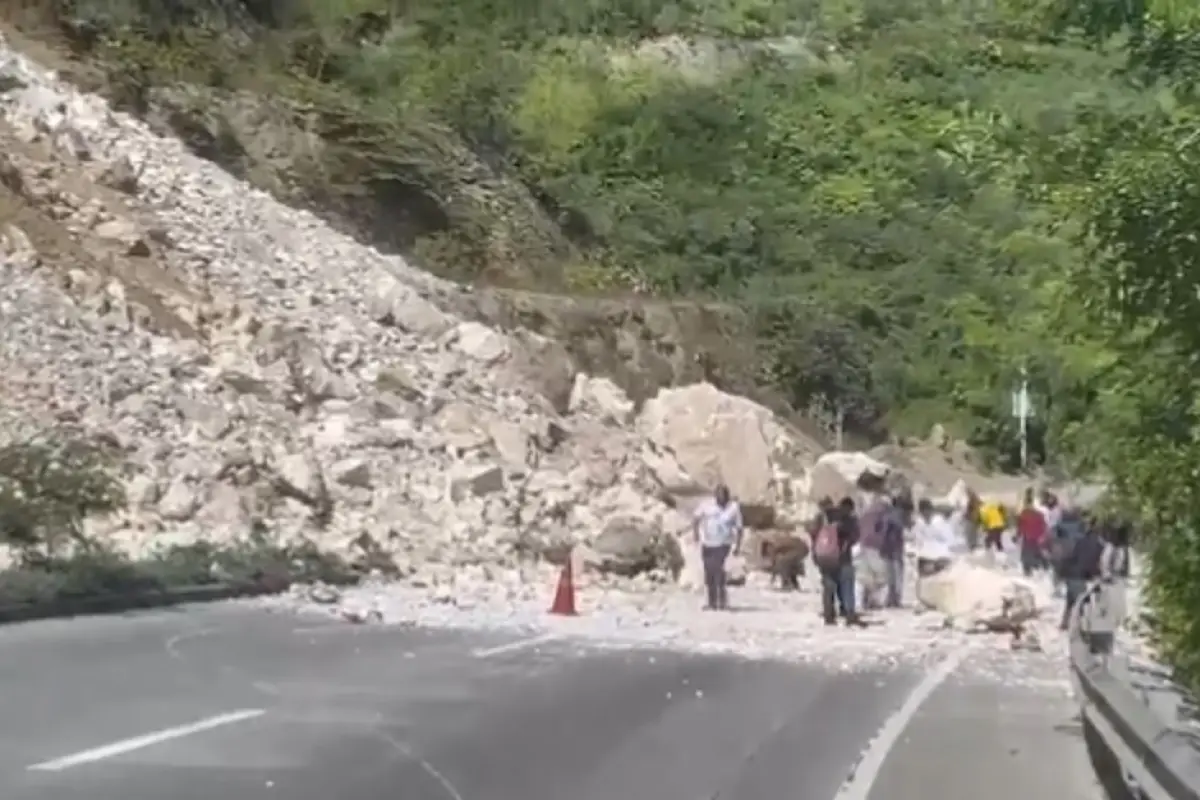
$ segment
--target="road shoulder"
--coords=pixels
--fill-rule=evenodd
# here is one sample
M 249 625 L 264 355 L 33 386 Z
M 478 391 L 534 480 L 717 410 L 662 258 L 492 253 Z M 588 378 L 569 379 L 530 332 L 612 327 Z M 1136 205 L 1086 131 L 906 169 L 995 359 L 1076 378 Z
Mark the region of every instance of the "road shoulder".
M 1076 701 L 1071 697 L 1062 656 L 1047 654 L 1009 653 L 991 648 L 972 653 L 921 706 L 889 753 L 876 778 L 868 800 L 923 800 L 930 797 L 970 797 L 976 800 L 1008 800 L 1013 797 L 1052 797 L 1062 800 L 1095 800 L 1100 791 L 1087 755 Z

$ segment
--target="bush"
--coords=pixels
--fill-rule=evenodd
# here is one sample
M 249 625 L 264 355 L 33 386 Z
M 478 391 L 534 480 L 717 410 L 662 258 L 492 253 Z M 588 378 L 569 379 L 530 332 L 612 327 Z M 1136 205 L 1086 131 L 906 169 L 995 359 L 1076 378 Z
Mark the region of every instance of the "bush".
M 248 539 L 223 546 L 208 542 L 172 546 L 143 563 L 143 568 L 169 586 L 200 585 L 215 583 L 252 583 L 261 581 L 346 583 L 356 581 L 359 575 L 339 556 L 321 551 L 314 543 L 308 542 L 292 545 L 273 543 L 265 537 L 252 535 Z
M 88 515 L 115 513 L 126 505 L 118 456 L 107 443 L 64 430 L 0 447 L 0 544 L 14 549 L 18 564 L 0 572 L 0 605 L 45 603 L 88 597 L 108 597 L 215 584 L 255 584 L 281 590 L 294 581 L 340 583 L 354 581 L 358 575 L 339 558 L 322 552 L 315 544 L 280 545 L 259 534 L 226 546 L 206 542 L 170 547 L 148 558 L 135 560 L 86 538 L 82 524 Z
M 354 583 L 361 576 L 337 556 L 321 552 L 314 544 L 280 545 L 253 538 L 225 546 L 205 542 L 173 546 L 149 558 L 135 560 L 115 552 L 95 547 L 72 556 L 47 558 L 0 572 L 0 606 L 38 604 L 85 598 L 118 597 L 202 586 L 239 585 L 281 591 L 294 582 Z
M 66 433 L 54 433 L 46 437 L 0 446 L 0 543 L 16 549 L 26 563 L 55 559 L 68 543 L 86 551 L 90 546 L 83 534 L 83 520 L 90 515 L 116 512 L 125 506 L 123 483 L 117 470 L 119 463 L 112 448 L 102 442 Z

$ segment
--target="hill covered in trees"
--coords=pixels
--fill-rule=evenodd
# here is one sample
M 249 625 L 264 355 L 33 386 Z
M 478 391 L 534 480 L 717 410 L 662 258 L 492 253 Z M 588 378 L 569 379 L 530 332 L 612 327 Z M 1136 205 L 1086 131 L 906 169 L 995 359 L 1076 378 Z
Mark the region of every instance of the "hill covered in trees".
M 1164 650 L 1193 675 L 1200 675 L 1200 499 L 1196 353 L 1200 352 L 1200 161 L 1195 85 L 1200 75 L 1200 14 L 1177 5 L 1060 0 L 594 0 L 424 2 L 381 0 L 64 0 L 6 13 L 23 31 L 73 54 L 72 73 L 129 109 L 174 130 L 198 152 L 286 198 L 316 208 L 382 247 L 403 252 L 433 272 L 477 284 L 578 297 L 631 295 L 724 308 L 739 320 L 729 334 L 746 346 L 716 358 L 799 409 L 819 401 L 844 408 L 851 430 L 869 438 L 920 433 L 940 422 L 1010 467 L 1018 450 L 1008 392 L 1024 367 L 1036 398 L 1035 455 L 1112 478 L 1117 502 L 1144 520 L 1154 579 L 1154 606 Z

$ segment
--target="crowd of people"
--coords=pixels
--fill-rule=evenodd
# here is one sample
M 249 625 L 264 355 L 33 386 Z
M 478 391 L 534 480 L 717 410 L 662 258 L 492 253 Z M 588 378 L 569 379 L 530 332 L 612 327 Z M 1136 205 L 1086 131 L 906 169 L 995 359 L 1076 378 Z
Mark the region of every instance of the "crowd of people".
M 1035 493 L 1031 487 L 1015 512 L 995 500 L 984 501 L 970 491 L 964 508 L 941 512 L 927 497 L 914 504 L 909 492 L 878 496 L 860 511 L 852 497 L 823 498 L 807 532 L 809 543 L 802 551 L 785 552 L 793 567 L 783 581 L 784 588 L 795 587 L 797 566 L 803 571 L 803 560 L 810 557 L 821 578 L 824 624 L 866 625 L 860 611 L 902 607 L 906 551 L 914 550 L 918 575 L 931 575 L 947 567 L 955 557 L 981 548 L 992 553 L 1006 553 L 1006 538 L 1010 539 L 1026 577 L 1047 571 L 1065 602 L 1061 626 L 1066 627 L 1069 610 L 1090 582 L 1105 576 L 1128 577 L 1131 530 L 1127 522 L 1061 504 L 1054 492 Z M 740 508 L 724 485 L 717 487 L 712 498 L 695 511 L 694 536 L 701 549 L 708 609 L 728 609 L 725 563 L 730 555 L 741 553 L 744 527 Z

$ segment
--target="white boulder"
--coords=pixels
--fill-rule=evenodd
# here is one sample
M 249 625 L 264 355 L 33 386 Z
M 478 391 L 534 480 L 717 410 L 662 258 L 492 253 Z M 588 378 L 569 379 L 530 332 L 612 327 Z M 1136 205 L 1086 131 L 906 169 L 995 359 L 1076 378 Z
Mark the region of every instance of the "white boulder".
M 1039 611 L 1033 586 L 1026 580 L 974 563 L 966 559 L 957 559 L 943 571 L 918 579 L 916 596 L 925 608 L 944 614 L 953 627 L 963 630 L 983 628 L 991 630 L 1006 630 L 1036 617 Z

